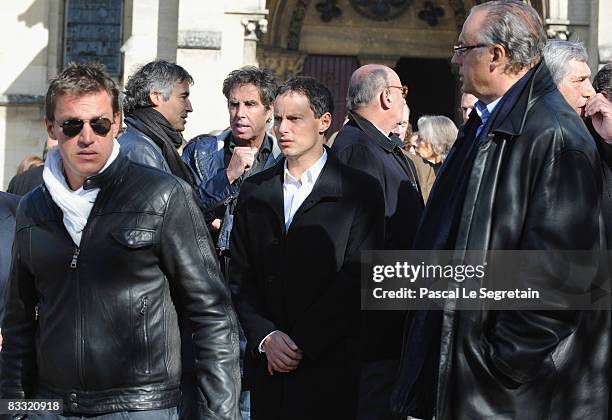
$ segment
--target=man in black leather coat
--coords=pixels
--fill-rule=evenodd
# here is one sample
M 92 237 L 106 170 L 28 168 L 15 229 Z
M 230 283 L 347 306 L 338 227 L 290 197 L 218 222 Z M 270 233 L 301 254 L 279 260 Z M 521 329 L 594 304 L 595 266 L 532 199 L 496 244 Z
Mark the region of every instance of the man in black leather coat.
M 57 398 L 64 401 L 64 416 L 117 418 L 176 419 L 180 396 L 181 360 L 177 308 L 182 308 L 193 329 L 200 400 L 198 418 L 236 420 L 239 389 L 238 336 L 236 320 L 207 229 L 190 187 L 181 180 L 156 169 L 131 162 L 123 156 L 115 137 L 120 124 L 117 88 L 107 74 L 96 65 L 72 65 L 51 82 L 47 95 L 45 124 L 49 135 L 60 143 L 48 156 L 43 174 L 44 184 L 25 197 L 18 211 L 14 249 L 3 328 L 4 346 L 0 356 L 0 398 Z
M 537 11 L 521 1 L 494 1 L 475 6 L 464 24 L 452 62 L 458 66 L 464 92 L 473 94 L 479 99 L 443 166 L 432 191 L 415 242 L 415 249 L 452 250 L 459 256 L 465 251 L 514 250 L 537 250 L 539 255 L 556 256 L 559 250 L 578 250 L 585 259 L 582 263 L 594 272 L 580 277 L 570 290 L 584 293 L 605 280 L 605 261 L 599 254 L 605 247 L 605 231 L 601 206 L 601 164 L 595 145 L 581 119 L 561 96 L 542 58 L 546 37 Z M 393 400 L 396 411 L 423 418 L 450 419 L 608 419 L 610 335 L 610 312 L 602 310 L 576 311 L 568 299 L 557 302 L 559 310 L 459 311 L 447 305 L 444 312 L 420 312 L 410 323 L 400 377 Z M 568 269 L 575 260 L 539 260 L 521 279 L 547 293 L 567 286 Z M 414 344 L 415 337 L 431 337 Z
M 15 222 L 15 218 L 17 206 L 21 197 L 0 191 L 0 323 L 4 310 L 4 292 L 9 273 L 10 265 L 11 251 L 13 240 Z M 0 331 L 0 350 L 2 346 L 2 336 Z

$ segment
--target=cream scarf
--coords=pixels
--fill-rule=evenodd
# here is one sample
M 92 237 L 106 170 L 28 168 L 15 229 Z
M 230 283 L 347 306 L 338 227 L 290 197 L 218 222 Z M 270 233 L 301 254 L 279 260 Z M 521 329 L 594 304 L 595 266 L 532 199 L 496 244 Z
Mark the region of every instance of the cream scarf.
M 80 247 L 81 235 L 100 189 L 96 188 L 85 190 L 81 187 L 74 191 L 70 189 L 65 178 L 63 168 L 63 163 L 60 152 L 59 147 L 55 147 L 48 152 L 47 158 L 43 172 L 43 180 L 53 200 L 63 213 L 63 222 L 69 234 L 76 245 Z M 105 166 L 99 171 L 102 172 L 115 160 L 119 153 L 119 144 L 116 139 L 113 142 L 113 150 Z

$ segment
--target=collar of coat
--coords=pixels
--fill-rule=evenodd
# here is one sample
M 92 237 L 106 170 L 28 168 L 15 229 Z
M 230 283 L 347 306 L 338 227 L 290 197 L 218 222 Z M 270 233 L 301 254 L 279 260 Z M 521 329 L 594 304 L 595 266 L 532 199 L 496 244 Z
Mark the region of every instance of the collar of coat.
M 520 80 L 516 82 L 504 96 L 505 97 L 494 112 L 493 120 L 490 126 L 489 133 L 503 133 L 513 136 L 517 136 L 523 133 L 527 112 L 536 101 L 545 95 L 557 89 L 548 69 L 543 60 L 541 63 L 526 73 Z
M 129 162 L 128 158 L 124 154 L 120 149 L 118 157 L 102 172 L 88 177 L 87 177 L 83 184 L 83 189 L 103 188 L 113 181 L 118 179 L 119 175 L 123 173 Z
M 337 159 L 325 145 L 328 158 L 311 192 L 294 216 L 294 220 L 298 218 L 303 213 L 322 200 L 336 199 L 342 196 L 341 168 L 340 163 Z M 253 198 L 266 204 L 272 208 L 280 220 L 284 222 L 283 182 L 285 158 L 282 158 L 277 164 L 268 170 L 248 178 L 246 182 L 253 182 L 259 184 Z
M 381 147 L 388 152 L 391 152 L 399 145 L 389 137 L 385 135 L 369 121 L 358 114 L 351 111 L 349 111 L 349 122 L 347 123 L 357 127 L 363 131 L 370 138 L 377 144 Z

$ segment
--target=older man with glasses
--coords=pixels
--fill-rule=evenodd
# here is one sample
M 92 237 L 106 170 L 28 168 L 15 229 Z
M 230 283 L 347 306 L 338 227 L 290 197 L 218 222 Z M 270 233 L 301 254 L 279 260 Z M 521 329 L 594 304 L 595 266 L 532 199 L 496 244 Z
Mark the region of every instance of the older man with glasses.
M 600 165 L 597 149 L 581 119 L 556 88 L 546 64 L 542 62 L 546 37 L 538 13 L 524 1 L 491 1 L 473 7 L 461 31 L 452 61 L 458 68 L 464 91 L 479 98 L 439 173 L 415 240 L 416 250 L 454 250 L 454 255 L 463 255 L 469 250 L 484 256 L 491 250 L 522 251 L 523 262 L 521 278 L 513 279 L 513 288 L 531 286 L 542 291 L 542 302 L 546 302 L 551 291 L 567 290 L 563 300 L 554 300 L 556 311 L 545 305 L 529 311 L 517 301 L 512 301 L 513 310 L 454 310 L 457 301 L 447 302 L 444 312 L 418 312 L 413 318 L 407 335 L 400 380 L 393 399 L 395 411 L 415 417 L 439 419 L 605 419 L 608 412 L 610 311 L 581 311 L 570 304 L 571 298 L 602 286 L 597 282 L 608 280 L 597 275 L 607 268 L 599 258 L 605 232 L 600 201 L 601 194 Z M 594 271 L 570 278 L 571 270 L 584 264 Z M 557 250 L 580 250 L 581 259 L 567 253 L 560 259 Z M 487 309 L 488 302 L 479 301 Z
M 402 122 L 408 87 L 402 86 L 399 76 L 387 66 L 370 64 L 360 67 L 351 76 L 348 93 L 349 120 L 339 132 L 331 149 L 342 163 L 369 174 L 376 178 L 383 190 L 386 219 L 384 249 L 393 250 L 410 249 L 424 206 L 415 164 L 403 154 L 403 142 L 395 135 L 389 136 Z M 394 419 L 399 418 L 390 412 L 390 394 L 396 377 L 402 345 L 402 335 L 405 313 L 401 311 L 369 311 L 364 314 L 361 383 L 358 419 Z

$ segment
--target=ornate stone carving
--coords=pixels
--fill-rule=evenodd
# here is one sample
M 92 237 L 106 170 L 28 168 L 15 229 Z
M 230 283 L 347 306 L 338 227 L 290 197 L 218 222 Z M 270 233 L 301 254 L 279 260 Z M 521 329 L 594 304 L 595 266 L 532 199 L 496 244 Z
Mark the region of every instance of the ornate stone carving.
M 292 15 L 291 21 L 289 25 L 289 32 L 287 42 L 287 50 L 297 51 L 299 48 L 301 28 L 302 28 L 302 24 L 306 14 L 306 10 L 311 0 L 298 0 L 297 4 Z
M 316 10 L 319 12 L 321 20 L 326 23 L 329 22 L 335 18 L 339 18 L 342 13 L 341 9 L 336 5 L 336 0 L 325 0 L 316 4 Z
M 457 30 L 457 34 L 461 32 L 463 24 L 466 18 L 466 12 L 465 5 L 463 0 L 451 0 L 451 4 L 455 18 L 455 22 Z
M 349 0 L 350 5 L 361 15 L 369 19 L 379 21 L 386 21 L 394 19 L 398 17 L 406 11 L 413 0 Z
M 284 81 L 301 73 L 303 69 L 306 54 L 299 51 L 290 51 L 282 49 L 261 47 L 257 51 L 257 57 L 260 67 L 269 69 L 274 72 L 281 81 Z
M 426 21 L 430 26 L 436 26 L 438 23 L 440 17 L 444 16 L 444 10 L 440 7 L 436 5 L 433 1 L 425 1 L 423 5 L 423 10 L 420 11 L 418 15 L 419 19 Z
M 553 39 L 568 40 L 571 34 L 571 32 L 566 25 L 546 25 L 546 34 L 549 39 Z
M 241 22 L 245 29 L 245 40 L 257 41 L 259 40 L 259 36 L 267 32 L 268 21 L 264 18 L 258 19 L 247 18 L 243 18 Z

